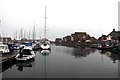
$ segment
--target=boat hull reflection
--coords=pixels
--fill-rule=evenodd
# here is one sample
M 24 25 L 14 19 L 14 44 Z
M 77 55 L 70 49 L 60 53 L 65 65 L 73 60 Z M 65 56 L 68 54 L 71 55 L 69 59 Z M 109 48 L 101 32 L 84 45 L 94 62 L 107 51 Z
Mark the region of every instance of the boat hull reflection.
M 23 71 L 23 68 L 28 67 L 32 67 L 33 61 L 34 63 L 34 58 L 30 60 L 25 62 L 20 62 L 16 63 L 16 68 L 17 66 L 19 71 Z
M 49 55 L 50 54 L 50 50 L 42 50 L 40 51 L 42 55 Z

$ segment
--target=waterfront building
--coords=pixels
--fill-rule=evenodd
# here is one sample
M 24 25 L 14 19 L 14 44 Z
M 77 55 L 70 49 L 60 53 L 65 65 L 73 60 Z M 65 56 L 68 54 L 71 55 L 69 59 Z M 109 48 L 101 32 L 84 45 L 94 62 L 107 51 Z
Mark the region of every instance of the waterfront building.
M 118 43 L 120 40 L 120 31 L 115 31 L 115 29 L 113 29 L 113 31 L 108 34 L 106 40 L 107 40 L 107 44 L 111 46 L 115 46 L 119 44 Z
M 66 35 L 68 36 L 63 37 L 62 44 L 65 46 L 71 46 L 72 41 L 71 40 L 71 36 L 70 35 Z
M 73 41 L 76 42 L 83 42 L 86 35 L 87 35 L 86 32 L 76 32 L 71 36 L 73 37 Z
M 97 39 L 95 37 L 91 37 L 90 40 L 92 44 L 96 44 L 97 43 Z
M 0 42 L 6 43 L 11 42 L 12 42 L 12 41 L 11 37 L 0 37 Z
M 86 39 L 90 39 L 90 37 L 87 33 L 86 35 L 86 32 L 77 32 L 73 33 L 70 35 L 63 37 L 62 44 L 66 46 L 71 46 L 69 47 L 73 46 L 71 47 L 76 46 L 81 46 L 85 45 L 85 43 Z
M 56 38 L 55 40 L 55 44 L 62 44 L 62 38 Z
M 85 32 L 76 32 L 74 33 L 70 34 L 72 35 L 68 35 L 64 37 L 62 38 L 64 39 L 58 38 L 57 37 L 55 41 L 57 42 L 57 43 L 62 40 L 62 45 L 71 47 L 84 46 L 88 43 L 89 45 L 89 43 L 92 44 L 96 44 L 97 43 L 97 39 L 94 37 L 90 37 L 90 35 Z
M 112 42 L 110 43 L 118 43 L 120 40 L 120 31 L 115 31 L 115 29 L 112 29 L 114 30 L 107 35 L 107 39 L 106 40 L 110 42 L 108 43 Z
M 105 41 L 107 37 L 106 35 L 103 35 L 97 39 L 100 41 Z
M 115 31 L 115 29 L 112 29 L 114 30 L 107 35 L 102 35 L 102 36 L 98 38 L 99 43 L 103 45 L 104 46 L 114 46 L 118 45 L 118 43 L 120 40 L 120 31 Z

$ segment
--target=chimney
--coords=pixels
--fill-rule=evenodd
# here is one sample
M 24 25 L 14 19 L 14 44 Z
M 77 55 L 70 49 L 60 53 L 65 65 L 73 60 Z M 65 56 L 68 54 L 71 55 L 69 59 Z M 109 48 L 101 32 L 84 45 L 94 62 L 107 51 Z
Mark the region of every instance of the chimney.
M 115 31 L 115 29 L 112 30 Z

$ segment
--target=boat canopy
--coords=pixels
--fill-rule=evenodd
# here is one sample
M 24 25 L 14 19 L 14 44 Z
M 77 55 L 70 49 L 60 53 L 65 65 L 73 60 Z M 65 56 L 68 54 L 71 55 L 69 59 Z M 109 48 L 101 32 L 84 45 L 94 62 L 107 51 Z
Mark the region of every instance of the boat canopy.
M 32 42 L 26 42 L 22 43 L 22 45 L 28 46 L 32 46 Z

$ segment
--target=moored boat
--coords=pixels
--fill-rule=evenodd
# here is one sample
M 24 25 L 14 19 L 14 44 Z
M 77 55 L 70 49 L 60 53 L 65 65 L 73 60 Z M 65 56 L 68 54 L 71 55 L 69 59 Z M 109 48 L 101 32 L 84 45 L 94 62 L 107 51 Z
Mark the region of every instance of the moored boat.
M 21 48 L 19 54 L 16 55 L 15 59 L 18 61 L 26 61 L 34 58 L 35 56 L 35 54 L 33 50 L 31 49 L 33 48 L 27 47 L 25 46 L 22 50 Z
M 43 41 L 45 42 L 41 42 L 40 49 L 43 50 L 50 50 L 51 48 L 51 46 L 49 41 Z
M 40 49 L 43 50 L 50 50 L 51 48 L 50 42 L 46 37 L 46 17 L 47 19 L 46 14 L 46 9 L 47 7 L 45 5 L 45 22 L 44 35 L 45 35 L 44 38 L 43 38 L 41 43 L 40 44 Z
M 9 53 L 10 51 L 8 47 L 8 45 L 4 44 L 0 44 L 0 53 Z
M 109 50 L 115 48 L 117 48 L 117 46 L 109 46 L 101 47 L 103 46 L 98 46 L 97 49 L 105 50 Z

